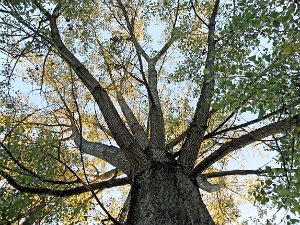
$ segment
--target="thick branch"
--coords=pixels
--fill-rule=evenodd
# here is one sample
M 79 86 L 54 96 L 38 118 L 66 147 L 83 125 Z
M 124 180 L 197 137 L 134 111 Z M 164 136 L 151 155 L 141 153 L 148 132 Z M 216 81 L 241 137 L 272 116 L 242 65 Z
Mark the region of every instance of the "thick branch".
M 128 13 L 124 5 L 121 0 L 117 0 L 118 4 L 121 9 L 125 19 L 127 27 L 134 45 L 136 49 L 140 65 L 142 70 L 142 61 L 140 55 L 142 55 L 148 63 L 148 85 L 146 80 L 144 80 L 148 92 L 149 98 L 149 104 L 150 108 L 149 112 L 150 124 L 150 141 L 152 152 L 151 151 L 152 158 L 156 160 L 160 160 L 165 159 L 165 153 L 164 147 L 165 143 L 164 130 L 164 124 L 160 102 L 157 89 L 157 72 L 155 68 L 155 62 L 148 56 L 140 45 L 135 36 L 134 27 L 130 20 Z
M 100 180 L 104 180 L 113 179 L 122 174 L 122 171 L 118 169 L 114 168 L 116 169 L 113 169 L 102 174 L 96 176 L 96 178 Z
M 215 43 L 216 43 L 214 39 L 215 35 L 215 25 L 219 4 L 219 0 L 216 0 L 214 6 L 213 11 L 209 20 L 208 45 L 208 51 L 205 64 L 204 73 L 204 77 L 203 84 L 193 120 L 188 131 L 186 140 L 183 145 L 182 149 L 182 153 L 179 157 L 180 163 L 185 166 L 187 170 L 191 170 L 197 158 L 198 152 L 203 141 L 204 134 L 207 129 L 207 123 L 209 116 L 209 112 L 215 84 L 215 73 L 213 69 L 215 57 Z
M 223 186 L 219 184 L 212 184 L 206 179 L 201 176 L 198 176 L 196 179 L 198 185 L 200 189 L 204 190 L 210 193 L 217 191 Z
M 63 197 L 81 194 L 92 190 L 96 190 L 108 188 L 130 184 L 130 179 L 126 177 L 127 178 L 122 178 L 105 181 L 99 182 L 98 183 L 90 184 L 88 187 L 84 186 L 77 187 L 68 189 L 62 189 L 60 190 L 56 189 L 44 188 L 40 188 L 25 186 L 20 184 L 11 176 L 7 173 L 1 170 L 0 171 L 0 175 L 1 175 L 6 179 L 8 183 L 19 191 L 22 192 L 36 194 L 44 194 Z
M 151 60 L 149 56 L 148 56 L 140 45 L 135 36 L 133 24 L 130 20 L 128 13 L 124 5 L 121 0 L 117 0 L 118 4 L 121 9 L 124 16 L 129 33 L 136 49 L 139 61 L 142 67 L 142 62 L 140 58 L 140 53 L 148 63 L 148 84 L 146 87 L 148 91 L 150 106 L 150 137 L 151 149 L 154 149 L 154 152 L 152 152 L 152 156 L 157 160 L 164 158 L 165 152 L 164 148 L 165 142 L 164 133 L 165 135 L 164 128 L 164 124 L 161 107 L 158 95 L 157 86 L 157 72 L 155 68 L 155 61 Z M 163 51 L 165 51 L 170 47 L 166 46 Z M 168 45 L 171 45 L 171 41 Z
M 126 221 L 127 215 L 129 211 L 130 204 L 131 198 L 131 189 L 130 192 L 129 192 L 125 202 L 122 209 L 121 210 L 119 214 L 119 220 L 122 224 L 123 223 Z
M 270 171 L 266 170 L 263 170 L 260 169 L 256 170 L 235 170 L 227 171 L 213 172 L 205 174 L 198 175 L 198 177 L 200 177 L 204 179 L 214 178 L 218 177 L 229 176 L 234 175 L 232 176 L 241 175 L 259 175 L 266 174 Z M 272 168 L 272 170 L 282 170 L 282 168 Z M 297 170 L 290 169 L 289 171 L 291 172 L 295 172 Z
M 157 72 L 155 67 L 155 63 L 151 62 L 148 65 L 148 82 L 150 90 L 150 92 L 152 95 L 153 99 L 149 101 L 149 110 L 150 138 L 150 143 L 153 149 L 154 149 L 153 156 L 156 160 L 164 159 L 166 151 L 165 150 L 165 132 L 163 115 L 157 87 Z
M 227 171 L 213 172 L 205 174 L 198 175 L 201 177 L 206 179 L 211 178 L 221 177 L 225 176 L 236 175 L 258 175 L 267 173 L 267 171 L 265 170 L 230 170 L 232 171 Z
M 214 192 L 222 188 L 222 185 L 220 184 L 211 184 L 211 183 L 207 181 L 207 179 L 212 178 L 227 176 L 234 175 L 259 175 L 268 173 L 268 171 L 266 170 L 233 170 L 229 171 L 225 171 L 215 172 L 204 174 L 198 175 L 196 178 L 198 184 L 200 188 L 208 192 Z
M 154 158 L 159 158 L 163 159 L 166 152 L 165 149 L 165 136 L 164 123 L 162 111 L 158 93 L 157 86 L 157 72 L 155 67 L 157 62 L 168 50 L 176 40 L 179 36 L 175 36 L 176 23 L 178 18 L 179 7 L 180 5 L 178 0 L 176 10 L 175 19 L 171 33 L 170 37 L 165 44 L 161 49 L 148 63 L 148 80 L 150 92 L 151 98 L 149 102 L 150 109 L 149 110 L 150 137 L 150 142 L 154 149 L 154 153 L 153 154 Z
M 99 107 L 111 132 L 112 132 L 114 138 L 118 144 L 125 153 L 126 157 L 135 168 L 141 167 L 141 165 L 146 163 L 147 159 L 143 152 L 141 148 L 136 142 L 126 127 L 113 104 L 106 91 L 86 68 L 68 49 L 64 44 L 61 39 L 58 28 L 56 22 L 56 18 L 52 16 L 48 19 L 50 20 L 51 34 L 51 38 L 55 46 L 54 46 L 59 52 L 61 56 L 72 68 L 76 73 L 80 79 L 88 89 L 93 96 Z
M 143 128 L 138 121 L 135 116 L 133 112 L 126 102 L 124 98 L 119 93 L 118 98 L 118 102 L 125 117 L 131 130 L 139 145 L 144 149 L 148 146 L 148 139 L 146 133 Z
M 114 166 L 122 171 L 126 174 L 129 175 L 131 170 L 129 161 L 126 158 L 124 153 L 121 149 L 111 145 L 111 146 L 106 145 L 101 143 L 97 143 L 88 141 L 82 137 L 81 137 L 79 132 L 77 128 L 73 124 L 72 130 L 72 134 L 75 144 L 79 147 L 81 144 L 81 149 L 83 153 L 88 154 L 101 159 L 105 161 Z
M 38 216 L 41 210 L 42 211 L 47 205 L 46 203 L 43 199 L 42 201 L 38 203 L 39 204 L 33 206 L 26 212 L 25 217 L 25 221 L 20 225 L 28 225 L 35 224 L 35 222 L 37 222 L 39 216 Z
M 300 115 L 297 115 L 290 118 L 285 119 L 265 126 L 255 130 L 238 138 L 224 144 L 218 149 L 207 157 L 195 167 L 191 173 L 192 176 L 194 176 L 201 173 L 210 166 L 217 161 L 221 159 L 230 153 L 236 150 L 246 146 L 256 141 L 262 140 L 262 139 L 272 135 L 293 129 L 300 126 Z

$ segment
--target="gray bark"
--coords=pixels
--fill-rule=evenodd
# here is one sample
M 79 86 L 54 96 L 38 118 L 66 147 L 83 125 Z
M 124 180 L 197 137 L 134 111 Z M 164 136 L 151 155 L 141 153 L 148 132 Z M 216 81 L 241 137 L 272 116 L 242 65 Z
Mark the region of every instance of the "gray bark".
M 99 107 L 101 112 L 104 117 L 107 124 L 113 136 L 113 137 L 124 153 L 127 159 L 135 169 L 140 169 L 147 164 L 147 158 L 144 153 L 141 147 L 140 147 L 123 122 L 116 109 L 107 92 L 100 84 L 97 80 L 90 72 L 80 61 L 65 45 L 61 38 L 59 30 L 57 26 L 57 20 L 60 8 L 59 4 L 53 11 L 53 15 L 46 13 L 46 16 L 50 23 L 51 33 L 51 43 L 53 47 L 57 50 L 60 55 L 64 60 L 75 72 L 79 78 L 90 92 L 94 98 L 95 101 Z
M 165 132 L 163 115 L 161 105 L 157 88 L 157 77 L 158 75 L 156 70 L 155 65 L 152 61 L 148 66 L 148 78 L 149 88 L 151 96 L 149 96 L 149 108 L 150 130 L 150 143 L 152 147 L 153 151 L 152 154 L 152 158 L 157 161 L 166 161 L 167 158 L 165 154 Z
M 77 128 L 74 124 L 72 127 L 72 134 L 74 141 L 77 146 L 81 148 L 80 150 L 84 153 L 101 159 L 105 161 L 119 169 L 126 174 L 130 174 L 131 169 L 130 164 L 126 157 L 125 158 L 124 150 L 123 152 L 120 148 L 110 145 L 111 146 L 107 145 L 101 143 L 91 142 L 87 140 L 80 136 L 80 134 Z
M 132 133 L 139 145 L 144 149 L 148 146 L 148 139 L 146 133 L 143 128 L 138 121 L 133 112 L 121 94 L 118 94 L 118 102 L 129 126 Z
M 198 152 L 202 143 L 204 139 L 204 135 L 207 129 L 207 122 L 209 118 L 209 112 L 215 86 L 215 72 L 213 68 L 215 61 L 215 49 L 216 45 L 215 38 L 215 27 L 217 14 L 220 1 L 216 0 L 214 6 L 212 13 L 209 20 L 208 29 L 208 38 L 207 42 L 208 46 L 208 52 L 206 58 L 203 81 L 201 92 L 197 105 L 193 120 L 190 125 L 189 129 L 187 133 L 186 139 L 182 147 L 181 153 L 179 157 L 181 164 L 185 166 L 186 171 L 190 171 L 193 167 L 196 161 Z
M 184 173 L 182 168 L 176 163 L 161 163 L 157 162 L 152 164 L 150 168 L 143 173 L 136 176 L 133 183 L 131 193 L 131 202 L 127 222 L 126 224 L 135 225 L 152 225 L 159 224 L 174 225 L 178 224 L 183 225 L 195 224 L 202 225 L 209 225 L 214 223 L 205 206 L 201 198 L 197 185 Z

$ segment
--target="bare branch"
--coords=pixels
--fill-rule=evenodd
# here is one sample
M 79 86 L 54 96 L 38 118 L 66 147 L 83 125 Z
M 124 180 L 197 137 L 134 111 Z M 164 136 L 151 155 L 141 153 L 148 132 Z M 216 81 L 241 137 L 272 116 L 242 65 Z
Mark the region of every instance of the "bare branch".
M 204 139 L 207 139 L 212 137 L 218 135 L 231 131 L 232 131 L 248 126 L 262 121 L 266 119 L 270 118 L 274 115 L 279 114 L 277 113 L 281 112 L 285 110 L 284 106 L 283 108 L 281 108 L 265 115 L 260 118 L 255 119 L 245 123 L 235 126 L 234 126 L 218 131 L 222 126 L 221 125 L 224 125 L 224 123 L 223 123 L 215 129 L 215 130 L 208 134 L 204 136 Z M 227 121 L 226 119 L 225 121 Z
M 214 62 L 215 58 L 215 26 L 218 9 L 220 0 L 216 0 L 214 6 L 212 13 L 209 20 L 209 24 L 208 41 L 208 50 L 205 64 L 204 73 L 204 77 L 203 84 L 193 120 L 188 131 L 186 140 L 183 145 L 179 158 L 179 162 L 185 167 L 187 171 L 191 170 L 197 158 L 197 154 L 204 139 L 203 139 L 205 132 L 207 129 L 207 123 L 209 116 L 209 112 L 215 84 L 215 73 L 213 69 Z
M 104 180 L 113 179 L 122 174 L 123 174 L 122 171 L 116 168 L 114 169 L 113 169 L 102 174 L 96 176 L 96 178 L 100 180 Z
M 145 131 L 136 118 L 133 112 L 121 94 L 122 93 L 119 93 L 117 94 L 118 102 L 125 117 L 131 130 L 139 145 L 144 149 L 148 146 L 149 142 Z
M 124 5 L 121 0 L 117 0 L 118 4 L 121 9 L 124 16 L 126 22 L 127 28 L 131 37 L 133 43 L 137 51 L 138 56 L 139 55 L 141 54 L 145 59 L 148 63 L 150 60 L 150 58 L 139 43 L 135 36 L 133 24 L 131 22 L 127 11 Z
M 140 45 L 137 40 L 134 33 L 134 28 L 129 18 L 128 13 L 124 5 L 121 0 L 117 0 L 118 4 L 121 9 L 124 16 L 129 33 L 136 49 L 140 65 L 142 68 L 142 63 L 140 53 L 145 59 L 148 63 L 148 85 L 145 79 L 144 82 L 148 92 L 149 98 L 149 102 L 150 108 L 149 112 L 150 124 L 150 143 L 153 149 L 152 156 L 157 160 L 165 160 L 165 153 L 166 155 L 165 146 L 165 139 L 164 122 L 159 98 L 157 88 L 157 72 L 155 68 L 155 60 L 151 59 L 145 52 Z M 162 55 L 167 50 L 173 41 L 170 40 L 169 44 L 163 50 Z
M 127 197 L 122 209 L 121 210 L 119 214 L 118 218 L 121 223 L 124 223 L 126 220 L 127 215 L 129 211 L 130 204 L 131 198 L 131 190 L 130 190 Z
M 190 3 L 195 15 L 196 15 L 196 16 L 206 27 L 210 27 L 209 26 L 200 16 L 197 12 L 193 2 L 193 0 L 191 0 Z
M 300 114 L 292 117 L 276 122 L 257 129 L 251 132 L 231 141 L 224 144 L 218 149 L 207 157 L 195 167 L 191 173 L 192 176 L 194 176 L 201 173 L 210 166 L 217 161 L 221 159 L 228 154 L 232 152 L 248 145 L 256 141 L 262 140 L 262 139 L 275 134 L 287 131 L 300 126 Z
M 183 141 L 186 136 L 187 132 L 187 130 L 186 130 L 183 132 L 174 139 L 166 144 L 166 148 L 169 149 L 173 148 L 174 147 L 182 141 Z
M 130 21 L 128 13 L 124 5 L 121 0 L 117 0 L 119 7 L 120 7 L 125 18 L 126 24 L 133 43 L 137 53 L 137 56 L 140 68 L 140 71 L 142 75 L 143 80 L 143 84 L 144 84 L 147 90 L 150 102 L 150 104 L 155 104 L 156 98 L 155 94 L 157 94 L 153 92 L 153 88 L 151 91 L 151 86 L 152 85 L 147 83 L 152 81 L 147 81 L 146 76 L 145 76 L 143 63 L 141 55 L 142 55 L 149 64 L 153 64 L 154 68 L 154 71 L 153 69 L 149 69 L 150 67 L 148 66 L 148 74 L 152 73 L 153 70 L 156 74 L 155 66 L 155 62 L 154 64 L 151 59 L 146 53 L 137 40 L 134 31 L 134 27 L 133 22 Z
M 131 130 L 138 144 L 144 149 L 149 145 L 148 141 L 147 136 L 142 126 L 140 125 L 133 112 L 123 97 L 122 93 L 117 87 L 116 89 L 117 99 L 122 111 Z M 104 49 L 99 43 L 102 53 L 104 60 L 104 62 L 106 66 L 111 79 L 115 85 L 116 81 L 113 76 L 112 69 L 105 55 Z M 128 69 L 123 65 L 122 65 L 125 71 L 126 70 Z M 122 90 L 122 82 L 120 82 L 120 87 Z M 147 85 L 146 83 L 145 86 Z
M 214 192 L 219 190 L 222 186 L 221 184 L 212 184 L 206 179 L 201 176 L 198 176 L 196 179 L 198 185 L 200 189 L 204 190 L 210 193 Z
M 179 9 L 180 5 L 180 1 L 178 0 L 177 3 L 176 11 L 175 15 L 175 19 L 173 23 L 173 27 L 171 32 L 171 36 L 170 37 L 165 44 L 157 54 L 152 59 L 155 64 L 168 50 L 172 45 L 179 37 L 178 34 L 176 37 L 175 35 L 176 25 L 178 17 Z
M 245 175 L 263 175 L 268 173 L 268 170 L 265 170 L 260 169 L 256 170 L 236 170 L 226 171 L 214 172 L 203 174 L 198 175 L 198 177 L 201 177 L 205 179 L 220 177 L 226 176 Z M 273 168 L 270 170 L 282 170 L 282 168 Z M 293 172 L 294 172 L 297 170 L 289 169 L 288 170 L 288 171 Z
M 67 181 L 57 180 L 53 180 L 45 178 L 36 173 L 30 169 L 28 168 L 24 165 L 17 159 L 13 156 L 10 150 L 1 142 L 0 141 L 0 145 L 14 162 L 17 165 L 24 171 L 28 173 L 28 174 L 25 175 L 29 175 L 36 178 L 37 179 L 43 182 L 54 184 L 72 184 L 79 183 L 79 180 Z
M 165 160 L 165 156 L 166 152 L 165 147 L 165 132 L 163 115 L 157 87 L 157 73 L 154 62 L 150 62 L 148 65 L 148 82 L 150 90 L 150 92 L 152 95 L 153 99 L 149 101 L 149 114 L 150 136 L 150 143 L 153 149 L 154 149 L 153 156 L 156 160 Z
M 81 62 L 76 58 L 74 54 L 70 52 L 61 39 L 59 31 L 57 25 L 55 16 L 48 17 L 50 22 L 51 32 L 51 39 L 62 58 L 67 62 L 76 73 L 80 79 L 88 89 L 93 96 L 99 107 L 111 132 L 112 132 L 114 138 L 118 144 L 125 153 L 126 156 L 129 161 L 135 168 L 139 168 L 143 165 L 147 163 L 147 159 L 143 152 L 141 148 L 136 142 L 133 137 L 128 130 L 120 117 L 116 109 L 108 95 L 106 91 L 93 76 Z
M 81 137 L 76 125 L 72 125 L 72 134 L 74 141 L 77 146 L 80 146 L 80 142 L 81 144 L 81 149 L 84 153 L 101 159 L 105 161 L 119 169 L 126 174 L 130 174 L 131 169 L 129 161 L 126 158 L 124 153 L 121 149 L 111 145 L 107 145 L 100 143 L 92 142 L 88 141 L 82 137 Z
M 202 174 L 198 176 L 208 179 L 206 178 L 213 178 L 226 176 L 235 175 L 259 175 L 267 173 L 267 171 L 265 170 L 230 170 L 232 171 L 227 171 L 213 172 L 205 174 Z
M 172 45 L 178 38 L 179 37 L 175 37 L 173 33 L 175 32 L 172 32 L 171 36 L 167 41 L 165 44 L 161 49 L 153 58 L 153 62 L 155 63 L 160 59 L 161 59 L 162 56 L 165 55 L 165 54 Z
M 16 179 L 11 176 L 7 173 L 1 170 L 0 171 L 0 175 L 4 177 L 10 185 L 17 189 L 18 191 L 27 193 L 38 194 L 44 194 L 62 197 L 64 197 L 81 194 L 86 192 L 90 192 L 92 190 L 96 190 L 115 187 L 124 185 L 129 184 L 130 184 L 130 179 L 126 177 L 127 178 L 122 178 L 116 179 L 90 184 L 89 187 L 85 186 L 81 186 L 73 188 L 65 189 L 60 189 L 40 188 L 27 186 L 23 185 L 16 181 Z

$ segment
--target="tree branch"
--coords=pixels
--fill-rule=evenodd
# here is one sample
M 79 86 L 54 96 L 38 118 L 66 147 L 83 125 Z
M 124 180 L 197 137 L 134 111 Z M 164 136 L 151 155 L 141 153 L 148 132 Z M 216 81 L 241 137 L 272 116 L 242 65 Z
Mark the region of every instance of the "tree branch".
M 201 18 L 197 12 L 193 2 L 193 0 L 191 0 L 190 3 L 195 15 L 196 15 L 197 18 L 207 27 L 209 27 L 209 25 Z
M 214 192 L 222 188 L 222 185 L 220 184 L 212 184 L 206 179 L 213 178 L 226 176 L 235 175 L 260 175 L 268 173 L 268 171 L 266 170 L 262 170 L 258 169 L 260 170 L 237 170 L 225 171 L 215 172 L 204 174 L 198 175 L 196 178 L 198 184 L 200 188 L 208 192 Z M 276 169 L 278 168 L 274 168 L 272 169 Z
M 114 169 L 113 169 L 102 174 L 95 176 L 97 178 L 95 179 L 104 180 L 113 179 L 122 174 L 123 174 L 122 171 L 116 168 Z M 95 167 L 97 169 L 94 165 L 91 166 Z
M 139 145 L 144 149 L 148 146 L 149 142 L 145 131 L 136 118 L 133 112 L 123 97 L 119 92 L 117 95 L 119 105 L 120 105 L 122 111 L 131 130 Z
M 128 160 L 126 158 L 124 153 L 121 149 L 111 145 L 106 145 L 101 143 L 97 143 L 88 141 L 82 137 L 81 137 L 79 132 L 75 124 L 73 124 L 72 127 L 72 134 L 75 144 L 79 147 L 81 143 L 81 149 L 84 153 L 101 159 L 105 161 L 119 169 L 126 174 L 129 175 L 131 170 L 130 164 Z
M 269 118 L 274 115 L 275 115 L 280 112 L 284 111 L 286 109 L 283 107 L 279 109 L 265 115 L 260 118 L 255 119 L 245 123 L 235 126 L 234 126 L 218 131 L 222 126 L 221 125 L 224 125 L 224 123 L 223 123 L 215 129 L 215 130 L 208 134 L 204 136 L 204 139 L 207 139 L 212 137 L 218 135 L 225 133 L 229 131 L 233 131 L 250 125 L 257 123 Z
M 179 0 L 177 2 L 177 4 L 175 16 L 175 22 L 174 20 L 173 25 L 170 38 L 169 38 L 165 44 L 161 49 L 152 59 L 152 60 L 155 64 L 168 50 L 172 45 L 179 37 L 180 36 L 175 36 L 175 32 L 177 20 L 178 19 L 179 7 L 180 5 Z
M 219 190 L 222 186 L 221 184 L 212 184 L 206 179 L 201 176 L 198 176 L 196 179 L 198 185 L 200 189 L 204 190 L 210 193 L 214 192 Z
M 133 25 L 130 21 L 130 19 L 128 15 L 128 13 L 124 5 L 121 0 L 117 0 L 118 4 L 121 9 L 124 16 L 127 28 L 131 37 L 133 43 L 137 51 L 138 56 L 139 55 L 141 54 L 145 59 L 148 63 L 150 60 L 150 58 L 141 46 L 136 38 L 134 31 L 134 29 Z
M 236 150 L 246 146 L 254 142 L 275 134 L 290 130 L 300 126 L 300 114 L 292 117 L 276 122 L 257 129 L 251 132 L 231 141 L 224 144 L 218 149 L 214 152 L 209 155 L 194 168 L 191 173 L 191 177 L 201 173 L 206 169 L 216 162 L 221 159 L 228 154 Z
M 120 88 L 116 88 L 116 93 L 118 102 L 120 107 L 132 133 L 139 145 L 144 149 L 148 146 L 148 139 L 145 131 L 136 118 L 133 112 L 125 100 L 120 89 L 123 89 L 123 83 L 121 80 L 120 85 L 119 83 Z M 115 85 L 116 81 L 113 76 L 111 65 L 108 63 L 108 59 L 106 57 L 104 49 L 103 49 L 101 45 L 101 50 L 104 60 L 104 62 L 106 66 L 111 79 Z M 127 71 L 128 72 L 126 67 L 123 64 L 123 69 Z M 148 85 L 146 84 L 142 83 L 146 86 Z
M 147 159 L 143 152 L 141 148 L 136 142 L 126 127 L 113 104 L 106 91 L 93 76 L 87 69 L 69 50 L 65 45 L 61 39 L 59 31 L 57 25 L 55 16 L 47 16 L 50 22 L 51 32 L 51 39 L 62 58 L 68 63 L 93 96 L 98 105 L 113 136 L 117 143 L 121 148 L 124 152 L 127 158 L 134 168 L 139 169 L 145 164 L 147 163 Z
M 148 80 L 150 91 L 153 97 L 153 101 L 149 100 L 149 114 L 150 136 L 150 143 L 153 149 L 153 157 L 157 160 L 164 160 L 166 152 L 165 147 L 165 132 L 163 115 L 161 105 L 157 88 L 157 73 L 154 62 L 150 62 L 148 65 Z
M 26 175 L 32 176 L 33 177 L 43 182 L 54 184 L 73 184 L 81 182 L 78 180 L 69 181 L 55 180 L 48 179 L 43 177 L 38 174 L 21 163 L 18 159 L 14 157 L 10 150 L 2 143 L 4 142 L 0 142 L 0 145 L 13 161 L 17 166 L 27 173 Z
M 142 61 L 140 55 L 141 54 L 145 59 L 148 63 L 148 85 L 146 80 L 144 80 L 148 93 L 149 97 L 149 102 L 150 108 L 149 112 L 150 116 L 149 115 L 150 121 L 150 142 L 153 150 L 152 155 L 156 160 L 165 159 L 165 155 L 166 151 L 164 150 L 165 140 L 164 133 L 165 135 L 164 128 L 164 124 L 160 102 L 157 89 L 157 72 L 155 68 L 155 61 L 148 56 L 142 48 L 135 37 L 133 24 L 131 22 L 127 11 L 124 5 L 121 0 L 117 0 L 118 4 L 121 9 L 125 19 L 127 27 L 134 45 L 136 49 L 139 62 L 142 68 Z
M 129 211 L 130 204 L 131 198 L 131 190 L 130 190 L 126 199 L 120 212 L 119 211 L 119 215 L 118 218 L 121 223 L 124 223 L 126 221 L 127 215 Z
M 79 147 L 82 152 L 83 150 L 83 153 L 88 154 L 101 159 L 109 163 L 119 169 L 126 174 L 130 174 L 132 167 L 131 169 L 130 164 L 129 162 L 125 156 L 124 151 L 116 147 L 111 145 L 111 146 L 100 143 L 97 143 L 88 141 L 82 137 L 81 133 L 78 129 L 74 119 L 73 114 L 71 110 L 67 104 L 65 100 L 58 89 L 57 88 L 57 92 L 67 112 L 67 115 L 70 120 L 71 124 L 72 135 L 71 136 L 73 139 L 77 147 Z M 100 122 L 99 125 L 101 126 Z
M 174 33 L 173 35 L 174 32 L 172 32 L 171 36 L 167 41 L 165 44 L 158 53 L 154 56 L 152 60 L 153 60 L 154 64 L 155 63 L 160 59 L 161 59 L 162 56 L 165 55 L 165 54 L 172 45 L 178 38 L 174 37 Z
M 230 170 L 232 171 L 227 171 L 213 172 L 205 174 L 198 175 L 201 177 L 205 179 L 212 178 L 227 176 L 232 175 L 258 175 L 267 173 L 267 171 L 265 170 Z
M 159 98 L 157 88 L 157 72 L 155 68 L 155 64 L 156 62 L 151 59 L 146 53 L 140 45 L 135 36 L 133 24 L 131 22 L 127 11 L 124 5 L 121 0 L 117 0 L 118 4 L 121 9 L 125 19 L 128 30 L 134 45 L 136 49 L 139 62 L 144 81 L 146 87 L 148 92 L 149 102 L 150 134 L 151 154 L 153 159 L 160 161 L 161 160 L 165 160 L 166 158 L 165 156 L 166 152 L 164 147 L 165 143 L 165 139 L 164 122 Z M 148 83 L 143 73 L 143 63 L 140 55 L 142 55 L 148 63 Z
M 182 141 L 183 141 L 187 134 L 187 130 L 186 130 L 183 132 L 175 138 L 166 144 L 166 148 L 169 149 L 173 148 L 174 147 Z
M 64 197 L 81 194 L 86 192 L 90 192 L 92 190 L 96 190 L 108 188 L 130 184 L 130 180 L 128 177 L 99 182 L 97 183 L 91 184 L 87 187 L 88 186 L 81 186 L 73 188 L 65 189 L 58 190 L 58 189 L 43 188 L 39 188 L 21 185 L 20 183 L 16 181 L 16 179 L 11 176 L 7 173 L 1 170 L 0 171 L 0 175 L 4 177 L 10 185 L 17 189 L 18 191 L 27 193 L 38 194 L 44 194 L 62 197 Z
M 204 78 L 200 96 L 197 105 L 193 120 L 188 131 L 186 140 L 183 145 L 179 158 L 179 162 L 189 171 L 192 169 L 197 157 L 198 152 L 203 141 L 204 134 L 207 129 L 207 123 L 209 116 L 209 112 L 215 84 L 215 73 L 213 69 L 215 57 L 215 43 L 216 43 L 214 39 L 215 35 L 215 26 L 218 9 L 220 0 L 216 0 L 214 6 L 212 13 L 210 17 L 209 21 L 208 44 L 208 50 L 204 70 Z

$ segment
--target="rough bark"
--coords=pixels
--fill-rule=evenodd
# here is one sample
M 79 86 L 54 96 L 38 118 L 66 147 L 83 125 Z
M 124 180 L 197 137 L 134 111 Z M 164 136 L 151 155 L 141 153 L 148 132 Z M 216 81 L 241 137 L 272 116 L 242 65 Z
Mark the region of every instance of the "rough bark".
M 164 161 L 168 161 L 166 156 L 165 145 L 165 132 L 163 115 L 161 105 L 157 88 L 157 72 L 155 66 L 155 65 L 152 61 L 148 66 L 148 80 L 150 93 L 149 100 L 149 109 L 150 131 L 150 143 L 153 150 L 152 151 L 152 159 L 154 160 L 163 162 Z
M 138 121 L 133 112 L 121 94 L 118 94 L 118 102 L 129 126 L 132 133 L 135 138 L 140 146 L 144 149 L 148 146 L 148 139 L 146 133 L 143 128 Z
M 97 80 L 90 72 L 70 50 L 66 46 L 61 38 L 59 30 L 57 26 L 57 19 L 59 14 L 60 6 L 58 5 L 54 10 L 52 15 L 46 12 L 45 11 L 45 15 L 50 22 L 51 34 L 51 43 L 53 47 L 57 50 L 60 55 L 64 60 L 75 72 L 79 78 L 90 92 L 91 93 L 100 109 L 101 112 L 104 117 L 107 124 L 115 140 L 124 152 L 126 157 L 133 167 L 137 169 L 141 169 L 147 162 L 147 158 L 143 152 L 142 148 L 140 147 L 123 122 L 116 109 L 107 92 L 100 84 Z
M 182 147 L 181 153 L 179 157 L 179 160 L 183 166 L 184 165 L 187 171 L 190 171 L 193 167 L 196 161 L 198 152 L 202 143 L 204 139 L 204 135 L 208 127 L 207 122 L 209 118 L 209 112 L 215 86 L 215 72 L 213 68 L 215 63 L 215 49 L 216 45 L 215 38 L 215 29 L 216 19 L 220 1 L 216 0 L 214 6 L 212 13 L 209 20 L 208 29 L 208 37 L 207 41 L 208 47 L 208 52 L 206 58 L 204 70 L 203 83 L 200 96 L 198 100 L 193 120 L 190 125 L 189 129 L 187 133 L 186 139 Z
M 133 183 L 131 193 L 131 202 L 127 220 L 127 224 L 133 225 L 137 225 L 141 224 L 145 225 L 162 224 L 178 225 L 199 224 L 204 225 L 214 224 L 204 204 L 201 199 L 196 183 L 194 182 L 184 173 L 182 168 L 176 163 L 161 163 L 157 162 L 152 164 L 148 170 L 143 173 L 136 176 Z
M 119 169 L 126 174 L 130 174 L 131 169 L 129 161 L 126 158 L 124 152 L 120 148 L 110 145 L 106 145 L 101 143 L 91 142 L 81 137 L 77 127 L 73 126 L 72 129 L 72 134 L 74 141 L 77 146 L 81 148 L 80 150 L 84 153 L 87 154 L 97 157 L 105 161 Z

